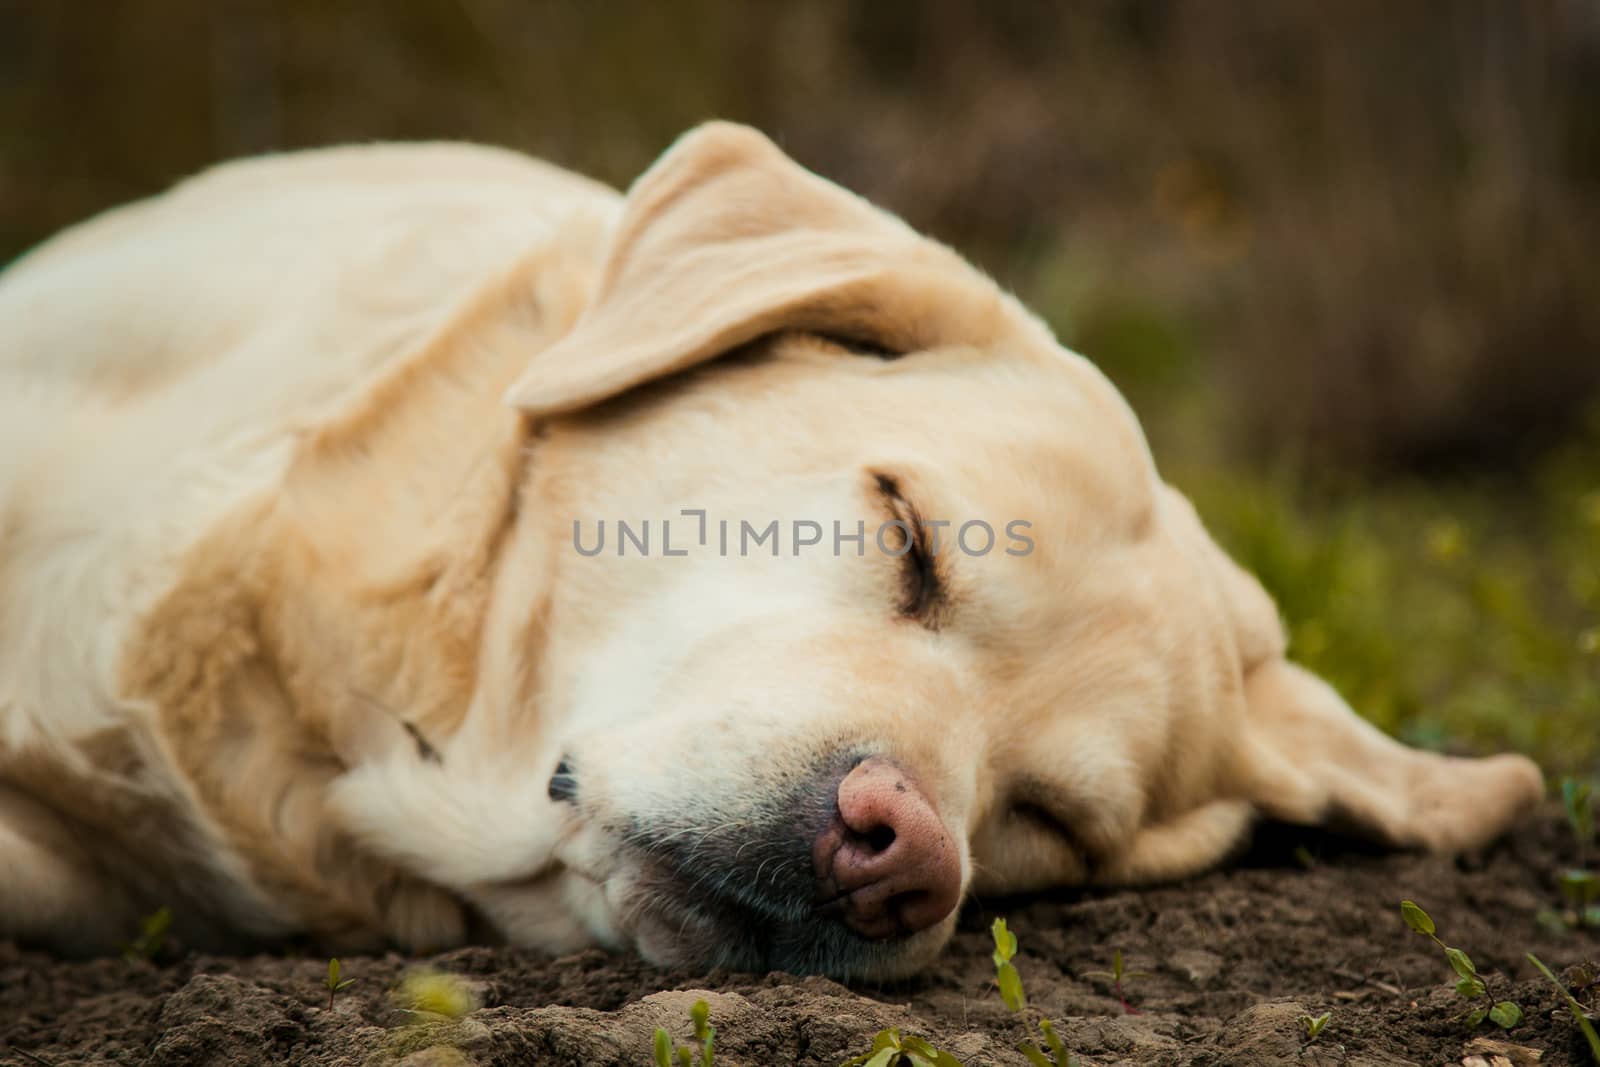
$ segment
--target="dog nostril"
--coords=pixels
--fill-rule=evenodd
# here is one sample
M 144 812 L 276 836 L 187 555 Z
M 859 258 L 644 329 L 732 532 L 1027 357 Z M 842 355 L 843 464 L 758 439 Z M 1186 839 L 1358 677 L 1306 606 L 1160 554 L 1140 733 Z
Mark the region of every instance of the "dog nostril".
M 558 802 L 575 800 L 577 784 L 567 759 L 563 758 L 558 763 L 548 785 L 548 795 L 551 800 Z
M 895 830 L 889 825 L 880 825 L 872 828 L 863 836 L 864 843 L 874 852 L 879 853 L 886 852 L 896 839 Z

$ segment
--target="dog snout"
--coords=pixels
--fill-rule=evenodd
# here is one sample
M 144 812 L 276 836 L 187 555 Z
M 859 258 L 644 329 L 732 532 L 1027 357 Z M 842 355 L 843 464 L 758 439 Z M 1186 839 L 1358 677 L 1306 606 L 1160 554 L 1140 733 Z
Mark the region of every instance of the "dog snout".
M 961 861 L 955 841 L 933 805 L 903 769 L 886 760 L 869 757 L 838 782 L 836 819 L 818 835 L 813 854 L 825 906 L 860 936 L 876 940 L 905 936 L 936 926 L 958 906 L 961 893 Z

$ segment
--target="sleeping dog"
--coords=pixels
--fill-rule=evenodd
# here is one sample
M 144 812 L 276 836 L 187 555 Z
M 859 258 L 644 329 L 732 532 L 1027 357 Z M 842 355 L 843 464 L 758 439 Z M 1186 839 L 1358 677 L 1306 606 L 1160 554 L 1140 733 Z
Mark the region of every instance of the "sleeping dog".
M 1338 826 L 1391 846 L 1457 850 L 1496 836 L 1542 794 L 1539 771 L 1518 755 L 1465 760 L 1405 748 L 1359 719 L 1330 687 L 1292 662 L 1269 596 L 1211 541 L 1189 503 L 1161 480 L 1134 415 L 1103 375 L 962 258 L 790 160 L 754 130 L 714 123 L 687 133 L 624 194 L 516 153 L 450 144 L 342 148 L 232 163 L 61 234 L 0 276 L 0 933 L 68 953 L 108 951 L 164 904 L 186 944 L 224 950 L 302 937 L 344 951 L 388 943 L 423 950 L 487 938 L 563 952 L 599 942 L 667 963 L 891 977 L 936 955 L 966 894 L 1179 878 L 1224 858 L 1257 817 Z

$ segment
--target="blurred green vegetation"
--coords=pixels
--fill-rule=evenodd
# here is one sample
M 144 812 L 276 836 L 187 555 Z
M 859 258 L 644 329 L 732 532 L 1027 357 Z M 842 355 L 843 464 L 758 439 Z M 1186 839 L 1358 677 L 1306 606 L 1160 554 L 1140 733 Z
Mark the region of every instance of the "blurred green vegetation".
M 1592 0 L 1212 4 L 1199 0 L 1028 0 L 982 5 L 956 0 L 807 0 L 783 5 L 499 0 L 96 0 L 0 0 L 0 263 L 62 226 L 226 157 L 351 140 L 458 138 L 507 144 L 624 185 L 682 129 L 714 115 L 758 124 L 803 163 L 879 202 L 978 261 L 1109 373 L 1141 413 L 1167 476 L 1191 493 L 1220 538 L 1277 596 L 1299 655 L 1388 731 L 1439 748 L 1527 750 L 1553 771 L 1600 772 L 1600 136 L 1600 21 Z

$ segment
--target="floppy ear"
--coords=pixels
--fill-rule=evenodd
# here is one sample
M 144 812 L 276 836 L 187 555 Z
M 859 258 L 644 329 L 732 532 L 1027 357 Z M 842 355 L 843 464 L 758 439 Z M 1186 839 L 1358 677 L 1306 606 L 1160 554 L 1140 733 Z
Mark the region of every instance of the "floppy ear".
M 1509 754 L 1480 759 L 1450 757 L 1404 746 L 1361 718 L 1329 684 L 1285 658 L 1282 632 L 1273 603 L 1257 581 L 1208 540 L 1213 565 L 1234 630 L 1243 674 L 1245 721 L 1234 752 L 1237 788 L 1262 814 L 1291 823 L 1327 826 L 1401 848 L 1417 847 L 1447 851 L 1477 846 L 1498 835 L 1543 796 L 1542 774 L 1528 758 Z
M 612 235 L 592 302 L 567 336 L 535 355 L 506 395 L 509 403 L 539 417 L 574 411 L 648 381 L 694 366 L 765 334 L 792 329 L 831 334 L 896 354 L 954 342 L 981 344 L 1000 327 L 1003 298 L 996 288 L 952 252 L 920 236 L 895 218 L 794 163 L 761 134 L 744 127 L 714 122 L 687 133 L 630 189 Z

